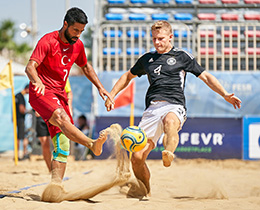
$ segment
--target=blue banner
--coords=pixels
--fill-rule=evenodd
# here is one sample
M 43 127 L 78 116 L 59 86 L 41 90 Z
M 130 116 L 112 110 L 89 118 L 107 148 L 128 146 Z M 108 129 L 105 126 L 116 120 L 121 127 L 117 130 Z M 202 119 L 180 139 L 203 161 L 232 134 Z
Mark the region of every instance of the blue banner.
M 0 151 L 10 150 L 13 149 L 14 142 L 13 137 L 13 122 L 11 112 L 12 114 L 12 106 L 11 89 L 0 90 L 0 102 L 1 100 L 0 107 Z
M 12 108 L 12 97 L 11 88 L 3 90 L 0 91 L 0 102 L 1 100 L 0 107 L 0 151 L 13 150 L 14 148 L 14 138 L 13 129 Z M 29 80 L 24 76 L 18 76 L 14 77 L 14 93 L 16 94 L 22 90 L 28 82 Z M 28 102 L 28 94 L 25 98 L 27 102 L 26 103 L 26 107 L 30 110 L 30 106 Z M 25 123 L 26 126 L 29 123 Z
M 91 110 L 93 101 L 92 87 L 92 83 L 84 76 L 73 76 L 69 77 L 69 78 L 73 95 L 73 112 L 75 112 L 74 114 L 78 115 L 78 113 L 80 114 L 84 113 L 89 113 L 93 110 Z
M 242 158 L 242 124 L 241 119 L 223 118 L 188 118 L 179 134 L 179 144 L 177 148 L 175 153 L 177 157 L 184 158 L 195 158 L 218 159 L 227 159 L 231 158 L 240 159 Z M 161 158 L 161 152 L 164 148 L 160 140 L 156 149 L 150 154 L 150 158 Z
M 234 109 L 232 105 L 227 102 L 219 95 L 213 91 L 203 82 L 201 80 L 190 74 L 187 75 L 187 78 L 185 91 L 187 107 L 187 113 L 189 117 L 225 117 L 223 118 L 232 117 L 241 117 L 247 115 L 260 115 L 260 102 L 259 98 L 260 92 L 260 73 L 258 72 L 250 73 L 252 72 L 210 72 L 217 78 L 225 89 L 230 93 L 235 93 L 235 95 L 241 99 L 242 103 L 241 109 Z

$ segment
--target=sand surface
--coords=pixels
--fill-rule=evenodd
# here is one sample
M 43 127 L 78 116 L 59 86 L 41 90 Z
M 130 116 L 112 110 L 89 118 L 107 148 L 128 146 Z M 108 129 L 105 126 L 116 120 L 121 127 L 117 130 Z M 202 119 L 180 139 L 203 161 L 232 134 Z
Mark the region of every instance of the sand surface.
M 0 156 L 0 193 L 2 198 L 0 198 L 0 210 L 12 210 L 16 209 L 23 210 L 38 210 L 42 209 L 55 210 L 60 209 L 64 210 L 69 209 L 104 209 L 108 210 L 121 209 L 135 209 L 139 210 L 148 209 L 174 209 L 178 210 L 199 209 L 216 210 L 221 209 L 230 210 L 260 210 L 260 161 L 252 161 L 248 162 L 240 160 L 206 160 L 200 159 L 190 160 L 176 159 L 170 168 L 163 167 L 161 160 L 147 160 L 152 175 L 151 180 L 151 197 L 145 197 L 141 199 L 135 198 L 130 198 L 126 194 L 128 189 L 127 186 L 122 187 L 116 186 L 106 191 L 96 195 L 90 199 L 77 201 L 63 201 L 59 203 L 50 203 L 41 201 L 41 196 L 43 192 L 50 180 L 50 176 L 43 160 L 29 161 L 31 160 L 20 161 L 16 167 L 11 157 Z M 65 176 L 69 179 L 63 182 L 65 191 L 72 192 L 76 190 L 91 189 L 93 186 L 100 185 L 110 180 L 116 173 L 118 163 L 116 159 L 109 159 L 107 160 L 97 160 L 77 161 L 69 160 Z M 21 192 L 13 192 L 18 190 Z

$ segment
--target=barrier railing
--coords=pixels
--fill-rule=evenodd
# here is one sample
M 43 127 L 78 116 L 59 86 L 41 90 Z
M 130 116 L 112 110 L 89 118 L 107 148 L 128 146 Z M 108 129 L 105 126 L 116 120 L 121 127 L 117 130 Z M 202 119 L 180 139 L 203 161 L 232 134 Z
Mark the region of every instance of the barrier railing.
M 197 58 L 198 62 L 202 64 L 207 70 L 218 71 L 255 71 L 260 70 L 260 23 L 215 23 L 205 24 L 198 25 L 197 32 Z
M 152 51 L 154 50 L 150 28 L 152 24 L 105 24 L 100 27 L 98 37 L 97 36 L 98 41 L 97 68 L 100 71 L 114 71 L 127 70 L 136 62 L 137 58 L 146 52 Z M 187 25 L 183 24 L 174 24 L 173 27 L 174 36 L 172 41 L 175 46 L 181 48 L 185 49 L 191 52 L 192 46 L 191 47 L 192 39 L 192 33 L 190 29 Z
M 217 71 L 256 71 L 260 70 L 260 24 L 255 22 L 251 23 L 221 23 L 199 24 L 187 25 L 183 23 L 172 23 L 173 31 L 173 38 L 172 42 L 175 47 L 184 49 L 191 53 L 197 58 L 198 62 L 208 70 Z M 99 71 L 115 71 L 128 70 L 136 61 L 138 57 L 147 52 L 154 50 L 150 28 L 153 23 L 147 23 L 143 24 L 137 23 L 133 24 L 121 23 L 111 23 L 101 25 L 98 31 L 98 36 L 93 37 L 97 40 L 98 46 L 98 50 L 97 57 L 94 64 L 95 68 Z

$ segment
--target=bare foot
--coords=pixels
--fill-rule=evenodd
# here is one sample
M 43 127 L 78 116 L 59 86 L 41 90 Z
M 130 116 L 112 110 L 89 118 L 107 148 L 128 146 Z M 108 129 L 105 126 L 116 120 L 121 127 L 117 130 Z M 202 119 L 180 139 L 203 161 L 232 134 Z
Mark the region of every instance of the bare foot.
M 96 139 L 93 143 L 93 145 L 92 150 L 95 155 L 98 156 L 102 153 L 102 149 L 103 145 L 107 139 L 107 132 L 106 130 L 102 130 L 99 134 L 100 134 L 98 138 L 99 139 Z
M 162 156 L 163 164 L 165 167 L 169 167 L 170 166 L 172 161 L 173 161 L 174 157 L 174 154 L 171 152 L 167 150 L 163 150 L 165 151 L 162 151 Z

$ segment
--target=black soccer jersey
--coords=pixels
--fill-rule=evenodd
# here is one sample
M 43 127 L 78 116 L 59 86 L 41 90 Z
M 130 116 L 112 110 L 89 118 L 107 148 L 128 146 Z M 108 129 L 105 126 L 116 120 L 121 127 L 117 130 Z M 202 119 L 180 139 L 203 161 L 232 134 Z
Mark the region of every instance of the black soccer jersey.
M 135 64 L 130 70 L 133 75 L 141 76 L 147 74 L 150 85 L 146 94 L 146 109 L 149 106 L 151 101 L 156 100 L 164 100 L 170 103 L 183 105 L 185 108 L 185 101 L 184 90 L 185 84 L 186 72 L 190 72 L 198 77 L 205 69 L 199 65 L 194 57 L 189 53 L 181 49 L 173 48 L 169 52 L 164 54 L 160 54 L 156 52 L 150 52 L 145 54 L 137 60 Z

